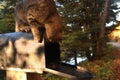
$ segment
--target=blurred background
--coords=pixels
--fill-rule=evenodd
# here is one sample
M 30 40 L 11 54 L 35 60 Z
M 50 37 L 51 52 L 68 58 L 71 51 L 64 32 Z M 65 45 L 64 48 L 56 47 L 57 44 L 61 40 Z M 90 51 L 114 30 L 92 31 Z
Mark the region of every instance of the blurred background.
M 120 52 L 119 51 L 119 50 L 114 47 L 110 44 L 106 44 L 109 42 L 117 42 L 119 45 L 120 39 L 120 1 L 118 0 L 55 0 L 56 6 L 61 17 L 62 17 L 63 27 L 63 39 L 61 47 L 61 61 L 68 64 L 81 66 L 87 69 L 92 72 L 96 73 L 96 78 L 92 80 L 115 80 L 120 79 L 117 75 L 119 74 L 120 76 L 120 73 L 115 71 L 120 65 L 120 64 L 115 63 L 116 57 Z M 16 5 L 19 0 L 0 0 L 0 34 L 5 33 L 14 32 L 15 25 L 14 16 L 14 9 Z M 51 74 L 46 75 L 46 80 L 51 80 L 55 79 L 56 80 L 58 78 L 55 76 L 51 76 Z M 57 80 L 63 80 L 65 79 L 61 78 Z

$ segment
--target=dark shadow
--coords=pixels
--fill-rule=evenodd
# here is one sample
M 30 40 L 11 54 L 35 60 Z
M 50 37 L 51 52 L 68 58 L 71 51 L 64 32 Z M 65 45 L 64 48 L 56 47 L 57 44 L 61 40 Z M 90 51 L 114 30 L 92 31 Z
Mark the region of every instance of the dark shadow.
M 27 80 L 44 80 L 40 74 L 36 73 L 26 73 L 27 75 Z
M 6 37 L 2 34 L 0 34 L 0 51 L 6 46 L 8 45 L 8 37 Z
M 6 80 L 6 70 L 0 70 L 0 80 Z
M 45 49 L 46 63 L 46 67 L 49 68 L 59 68 L 59 64 L 61 60 L 60 59 L 60 47 L 59 43 L 54 43 L 46 42 L 45 45 Z
M 44 53 L 44 45 L 41 46 L 36 50 L 37 54 L 36 54 L 38 57 L 41 56 L 42 53 Z

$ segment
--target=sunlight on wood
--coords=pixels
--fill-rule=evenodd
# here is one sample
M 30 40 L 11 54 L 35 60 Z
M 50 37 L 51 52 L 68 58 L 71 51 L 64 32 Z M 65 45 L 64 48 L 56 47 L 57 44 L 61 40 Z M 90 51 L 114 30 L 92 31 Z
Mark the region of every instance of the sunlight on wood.
M 8 70 L 7 73 L 7 79 L 10 80 L 27 80 L 27 77 L 25 72 L 21 72 Z
M 42 74 L 43 72 L 43 68 L 39 69 L 27 69 L 15 68 L 7 68 L 5 69 L 9 71 L 13 71 L 26 72 L 32 72 L 35 73 L 33 72 L 38 73 Z
M 44 71 L 47 72 L 54 74 L 59 76 L 66 77 L 73 80 L 77 78 L 76 77 L 68 74 L 64 73 L 54 70 L 46 68 L 45 69 Z

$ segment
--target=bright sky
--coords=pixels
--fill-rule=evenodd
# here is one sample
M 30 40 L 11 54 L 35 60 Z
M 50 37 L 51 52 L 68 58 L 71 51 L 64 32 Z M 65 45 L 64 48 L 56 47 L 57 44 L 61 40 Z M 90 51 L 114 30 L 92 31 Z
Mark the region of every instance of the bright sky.
M 116 19 L 119 21 L 120 21 L 120 12 L 116 15 Z M 115 22 L 111 21 L 110 23 L 106 24 L 108 26 L 112 25 Z M 118 7 L 120 8 L 120 2 L 117 3 Z M 119 9 L 120 10 L 120 9 Z
M 120 21 L 120 12 L 117 16 L 117 20 Z
M 116 16 L 118 21 L 119 20 L 120 21 L 120 11 L 119 14 Z M 119 8 L 120 8 L 120 2 L 118 3 L 117 4 Z M 120 9 L 119 10 L 120 10 Z

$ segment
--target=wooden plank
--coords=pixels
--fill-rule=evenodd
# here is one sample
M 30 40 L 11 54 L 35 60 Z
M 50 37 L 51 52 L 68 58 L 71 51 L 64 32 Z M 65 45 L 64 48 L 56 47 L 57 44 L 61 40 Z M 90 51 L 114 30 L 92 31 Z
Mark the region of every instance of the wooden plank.
M 40 73 L 32 72 L 25 72 L 22 70 L 8 69 L 10 70 L 0 70 L 0 80 L 44 80 L 41 75 Z
M 39 69 L 34 70 L 36 69 L 27 69 L 15 68 L 5 68 L 5 70 L 10 71 L 16 71 L 20 72 L 33 73 L 37 73 L 42 74 L 43 72 L 43 68 Z
M 58 71 L 47 68 L 45 68 L 44 71 L 50 73 L 60 76 L 68 78 L 72 80 L 77 80 L 77 77 L 76 77 L 72 75 L 68 74 Z
M 49 68 L 45 68 L 44 71 L 50 73 L 60 76 L 68 78 L 72 80 L 91 80 L 93 78 L 93 74 L 86 70 L 87 69 L 79 68 L 79 69 L 75 66 L 63 63 L 60 63 L 59 66 L 58 70 L 54 70 Z
M 21 71 L 16 71 L 8 70 L 6 71 L 7 75 L 6 78 L 7 76 L 7 80 L 27 80 L 27 78 L 26 73 Z

